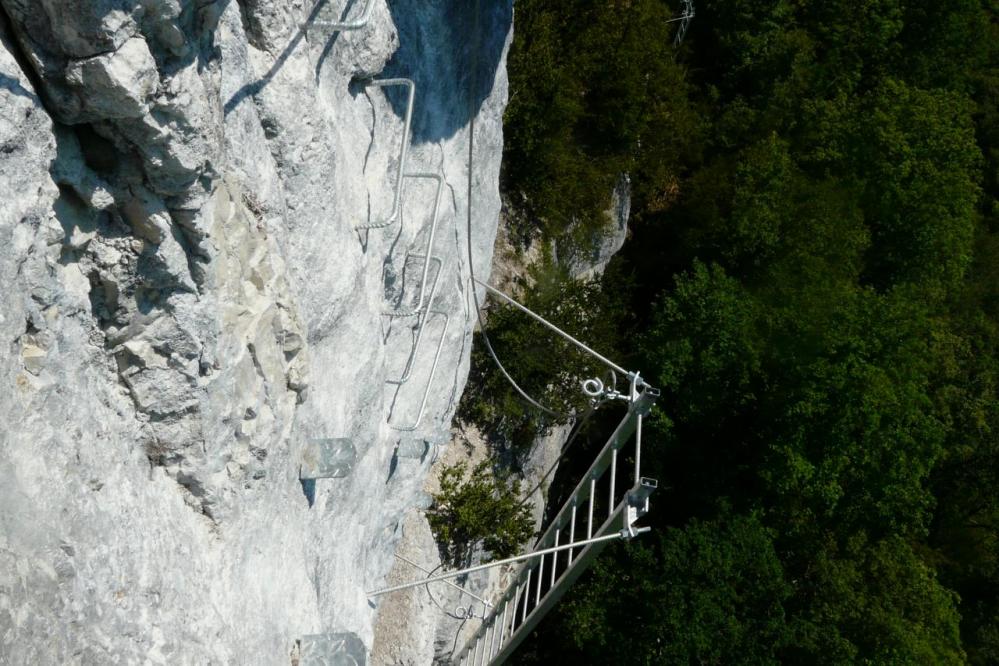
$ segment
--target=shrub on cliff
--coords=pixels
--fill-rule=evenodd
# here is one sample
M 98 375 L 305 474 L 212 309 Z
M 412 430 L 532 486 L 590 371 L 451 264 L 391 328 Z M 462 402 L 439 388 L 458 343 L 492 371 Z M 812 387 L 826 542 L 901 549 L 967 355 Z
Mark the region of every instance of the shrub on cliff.
M 430 526 L 441 547 L 444 562 L 454 568 L 467 565 L 476 547 L 480 544 L 494 558 L 512 557 L 533 534 L 533 523 L 528 506 L 520 503 L 520 483 L 505 474 L 493 474 L 487 460 L 476 465 L 469 476 L 467 465 L 463 463 L 444 466 L 439 474 L 440 490 L 434 497 L 434 502 L 427 515 Z

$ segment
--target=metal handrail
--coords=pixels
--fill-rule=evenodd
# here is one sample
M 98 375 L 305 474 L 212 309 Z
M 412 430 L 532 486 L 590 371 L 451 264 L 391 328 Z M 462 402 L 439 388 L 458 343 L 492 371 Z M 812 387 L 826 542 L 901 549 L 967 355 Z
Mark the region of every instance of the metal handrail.
M 374 0 L 367 0 L 366 4 L 360 15 L 356 19 L 347 22 L 313 21 L 312 26 L 332 28 L 333 30 L 346 31 L 357 30 L 366 26 L 370 18 L 374 5 Z
M 629 371 L 600 354 L 588 346 L 520 303 L 500 290 L 481 280 L 473 278 L 475 282 L 490 292 L 526 314 L 571 343 L 598 360 L 612 370 L 622 373 L 630 379 L 637 382 L 637 386 L 644 386 L 644 381 L 639 378 L 637 373 Z
M 408 93 L 399 158 L 399 164 L 396 179 L 392 211 L 386 219 L 378 222 L 369 222 L 356 225 L 356 229 L 374 229 L 387 227 L 394 223 L 398 217 L 401 209 L 402 187 L 406 164 L 415 98 L 415 84 L 411 79 L 403 78 L 393 78 L 389 79 L 370 80 L 364 83 L 365 87 L 378 87 L 401 86 L 406 87 Z
M 466 595 L 488 607 L 492 608 L 494 606 L 489 601 L 447 580 L 442 579 L 441 582 L 450 587 L 458 591 L 463 595 Z M 429 576 L 434 572 L 397 553 L 393 555 L 398 559 L 418 569 Z M 430 582 L 436 581 L 426 580 L 423 583 L 429 585 Z M 459 596 L 459 601 L 461 600 Z
M 631 536 L 648 532 L 651 528 L 635 528 L 632 532 L 624 534 L 619 533 L 609 534 L 547 548 L 512 557 L 441 574 L 421 580 L 366 592 L 367 598 L 372 598 L 395 592 L 404 590 L 434 582 L 446 582 L 453 578 L 459 577 L 472 573 L 513 563 L 533 560 L 551 554 L 558 554 L 571 549 Z M 485 600 L 479 599 L 491 607 L 495 606 Z M 467 592 L 463 588 L 452 586 L 463 592 Z

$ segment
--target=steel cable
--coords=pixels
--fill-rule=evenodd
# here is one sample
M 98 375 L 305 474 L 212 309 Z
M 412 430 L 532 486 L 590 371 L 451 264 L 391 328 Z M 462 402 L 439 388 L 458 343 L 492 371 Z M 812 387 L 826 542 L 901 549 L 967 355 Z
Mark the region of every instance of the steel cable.
M 472 216 L 474 148 L 475 126 L 476 113 L 475 106 L 475 95 L 479 79 L 478 75 L 479 55 L 481 37 L 480 0 L 475 0 L 474 31 L 475 36 L 472 52 L 472 67 L 469 78 L 468 103 L 469 122 L 467 212 L 467 226 L 466 235 L 471 291 L 482 338 L 488 352 L 500 372 L 521 397 L 537 409 L 554 417 L 562 419 L 570 418 L 572 415 L 559 412 L 540 403 L 520 387 L 501 362 L 490 341 L 482 315 L 480 303 L 477 294 L 472 242 Z

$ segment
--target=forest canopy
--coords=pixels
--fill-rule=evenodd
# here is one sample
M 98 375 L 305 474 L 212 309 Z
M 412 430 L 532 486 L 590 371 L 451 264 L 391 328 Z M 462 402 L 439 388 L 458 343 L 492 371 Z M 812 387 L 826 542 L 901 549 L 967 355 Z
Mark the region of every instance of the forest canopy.
M 999 93 L 999 4 L 993 0 L 917 1 L 889 0 L 702 0 L 682 46 L 672 46 L 679 3 L 649 0 L 519 0 L 509 64 L 511 87 L 503 186 L 524 237 L 539 237 L 565 258 L 600 234 L 615 181 L 626 172 L 632 181 L 631 237 L 600 284 L 588 283 L 584 323 L 664 391 L 646 439 L 648 473 L 666 487 L 653 497 L 652 536 L 610 550 L 521 649 L 520 663 L 958 663 L 999 664 Z M 502 315 L 495 318 L 500 355 L 523 354 L 528 334 Z M 565 378 L 546 377 L 543 362 L 526 360 L 533 387 L 564 392 Z M 500 395 L 503 387 L 479 357 L 473 370 Z M 551 316 L 558 319 L 557 298 L 527 295 Z

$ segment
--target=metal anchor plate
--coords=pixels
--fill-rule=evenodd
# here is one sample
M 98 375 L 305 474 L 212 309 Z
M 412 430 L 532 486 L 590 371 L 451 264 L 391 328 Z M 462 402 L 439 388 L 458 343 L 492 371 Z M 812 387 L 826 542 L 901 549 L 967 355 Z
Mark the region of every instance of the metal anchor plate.
M 356 634 L 352 633 L 309 634 L 300 638 L 299 666 L 366 666 L 366 652 L 364 644 Z
M 351 440 L 343 437 L 333 439 L 313 439 L 306 442 L 302 454 L 300 472 L 300 479 L 305 480 L 328 478 L 341 478 L 350 474 L 356 460 L 356 450 Z

